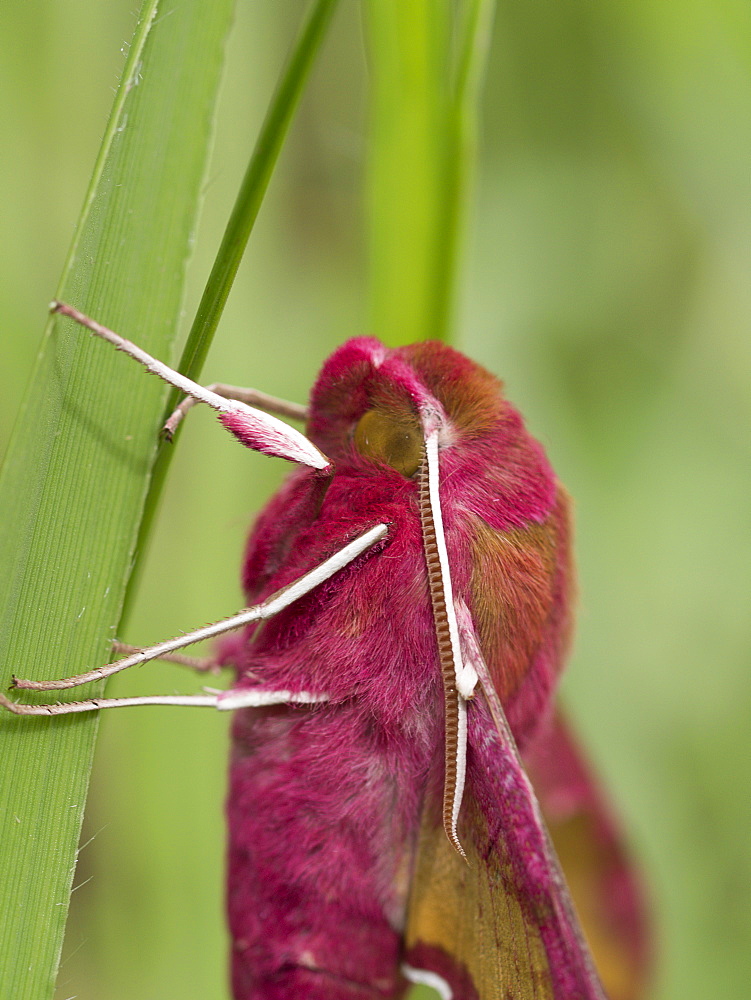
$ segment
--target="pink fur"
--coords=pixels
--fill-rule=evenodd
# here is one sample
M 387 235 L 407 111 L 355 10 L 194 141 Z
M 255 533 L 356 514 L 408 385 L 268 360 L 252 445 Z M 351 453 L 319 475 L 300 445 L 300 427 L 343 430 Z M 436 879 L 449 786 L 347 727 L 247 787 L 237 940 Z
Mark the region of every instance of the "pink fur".
M 564 651 L 568 622 L 568 538 L 557 503 L 557 483 L 540 445 L 527 434 L 520 415 L 503 399 L 498 381 L 458 353 L 438 343 L 390 351 L 371 338 L 350 340 L 327 361 L 312 393 L 309 437 L 335 464 L 331 480 L 309 470 L 295 471 L 260 516 L 247 546 L 242 578 L 249 602 L 256 601 L 299 577 L 379 521 L 389 525 L 388 539 L 276 618 L 223 643 L 221 659 L 237 667 L 237 685 L 328 693 L 326 705 L 238 711 L 234 722 L 229 801 L 229 917 L 233 942 L 233 986 L 236 999 L 401 997 L 405 986 L 399 968 L 410 869 L 426 781 L 443 753 L 443 706 L 414 480 L 359 455 L 352 442 L 353 424 L 372 406 L 415 417 L 427 402 L 446 415 L 452 438 L 441 453 L 441 497 L 455 593 L 472 608 L 473 548 L 477 518 L 500 533 L 556 522 L 560 564 L 542 620 L 541 640 L 507 706 L 512 731 L 526 743 L 547 710 Z M 493 801 L 492 741 L 472 750 L 470 781 L 477 775 L 479 797 L 497 825 L 507 821 Z M 518 865 L 528 864 L 529 892 L 548 877 L 534 870 L 538 853 L 518 847 Z M 473 740 L 488 721 L 473 713 Z M 520 832 L 520 839 L 540 837 L 534 826 Z M 553 958 L 560 936 L 549 942 Z M 573 996 L 564 983 L 559 996 Z

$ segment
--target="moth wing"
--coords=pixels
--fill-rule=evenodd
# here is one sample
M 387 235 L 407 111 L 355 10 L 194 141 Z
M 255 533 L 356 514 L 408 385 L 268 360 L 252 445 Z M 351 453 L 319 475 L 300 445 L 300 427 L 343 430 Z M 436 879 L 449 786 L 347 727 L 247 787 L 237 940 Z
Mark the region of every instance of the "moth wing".
M 405 933 L 405 959 L 408 967 L 437 974 L 447 983 L 452 1000 L 604 1000 L 605 996 L 576 917 L 571 900 L 530 783 L 524 771 L 500 703 L 482 663 L 481 690 L 468 705 L 467 777 L 459 824 L 459 838 L 467 855 L 466 863 L 448 842 L 441 821 L 441 773 L 431 776 L 424 803 Z
M 577 743 L 561 710 L 558 708 L 524 754 L 525 766 L 538 796 L 544 816 L 610 1000 L 637 1000 L 647 994 L 651 977 L 652 956 L 649 906 L 639 872 L 630 855 L 618 818 Z

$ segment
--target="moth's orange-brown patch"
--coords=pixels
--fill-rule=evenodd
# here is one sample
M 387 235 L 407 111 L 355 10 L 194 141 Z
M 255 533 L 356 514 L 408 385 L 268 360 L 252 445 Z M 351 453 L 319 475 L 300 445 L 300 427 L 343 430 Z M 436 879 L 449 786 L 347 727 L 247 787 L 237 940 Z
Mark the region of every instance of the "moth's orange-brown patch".
M 532 659 L 543 638 L 554 601 L 558 542 L 556 525 L 552 518 L 539 525 L 534 524 L 511 532 L 502 532 L 489 527 L 481 518 L 475 518 L 473 547 L 474 563 L 471 584 L 473 614 L 481 646 L 497 691 L 503 703 L 515 693 L 529 668 Z
M 475 436 L 494 430 L 502 416 L 505 407 L 500 380 L 485 369 L 454 351 L 434 342 L 422 342 L 402 349 L 403 355 L 419 374 L 428 389 L 444 408 L 453 425 L 467 436 Z

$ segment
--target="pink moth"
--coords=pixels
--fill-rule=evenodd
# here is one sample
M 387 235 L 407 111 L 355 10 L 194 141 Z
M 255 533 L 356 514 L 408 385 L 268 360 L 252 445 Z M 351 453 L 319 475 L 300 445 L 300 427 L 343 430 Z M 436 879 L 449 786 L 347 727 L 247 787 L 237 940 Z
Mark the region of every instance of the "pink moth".
M 371 337 L 348 341 L 327 360 L 312 391 L 305 437 L 271 413 L 303 416 L 304 410 L 249 391 L 200 387 L 70 307 L 55 303 L 56 310 L 81 322 L 189 396 L 168 424 L 173 429 L 196 400 L 216 408 L 221 423 L 247 446 L 299 464 L 259 517 L 246 546 L 242 579 L 249 606 L 234 617 L 145 650 L 137 650 L 103 668 L 56 682 L 15 681 L 16 688 L 62 690 L 174 652 L 196 640 L 222 634 L 216 661 L 236 671 L 229 690 L 201 695 L 24 705 L 0 695 L 2 705 L 19 714 L 57 714 L 125 704 L 163 703 L 213 706 L 234 712 L 229 798 L 228 915 L 233 942 L 232 981 L 235 1000 L 358 1000 L 402 997 L 412 981 L 432 986 L 444 1000 L 601 1000 L 605 995 L 522 759 L 529 765 L 566 869 L 574 872 L 583 916 L 611 1000 L 640 997 L 646 962 L 641 900 L 607 809 L 552 701 L 570 638 L 572 590 L 568 500 L 538 442 L 531 437 L 494 376 L 444 344 L 428 342 L 389 351 Z

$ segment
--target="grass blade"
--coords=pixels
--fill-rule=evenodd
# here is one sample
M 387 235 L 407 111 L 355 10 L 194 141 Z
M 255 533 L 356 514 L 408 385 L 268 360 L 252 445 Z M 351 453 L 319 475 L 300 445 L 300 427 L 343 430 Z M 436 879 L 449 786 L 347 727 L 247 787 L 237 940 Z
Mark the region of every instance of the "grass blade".
M 312 5 L 281 75 L 268 109 L 234 204 L 222 241 L 204 290 L 178 369 L 193 379 L 198 379 L 245 250 L 285 137 L 313 63 L 322 43 L 338 0 L 317 0 Z M 138 548 L 142 550 L 151 528 L 173 451 L 172 447 L 160 448 L 147 497 Z M 129 607 L 131 592 L 139 577 L 138 565 L 131 582 L 126 605 L 126 615 Z M 179 393 L 172 392 L 167 410 L 171 412 L 179 400 Z
M 369 214 L 370 241 L 371 329 L 389 343 L 405 343 L 427 338 L 445 339 L 450 332 L 457 279 L 462 218 L 467 198 L 473 154 L 480 79 L 493 7 L 491 0 L 467 0 L 459 6 L 447 0 L 426 0 L 406 5 L 394 0 L 372 0 L 368 5 L 369 49 L 372 65 Z
M 199 306 L 182 359 L 180 370 L 194 379 L 198 376 L 212 336 L 217 326 L 244 252 L 285 137 L 315 57 L 319 50 L 338 0 L 317 0 L 313 4 L 279 80 L 278 86 L 269 106 L 245 174 L 220 247 Z
M 13 671 L 42 677 L 105 661 L 121 609 L 166 393 L 163 388 L 67 323 L 51 319 L 0 478 L 0 609 L 0 661 L 4 685 Z M 193 1 L 163 14 L 154 0 L 143 6 L 73 245 L 57 294 L 141 342 L 154 353 L 169 357 L 181 305 L 184 271 L 195 222 L 212 125 L 212 111 L 231 11 L 231 0 Z M 0 718 L 0 884 L 0 996 L 37 1000 L 52 994 L 63 934 L 97 724 L 95 716 L 34 721 Z

